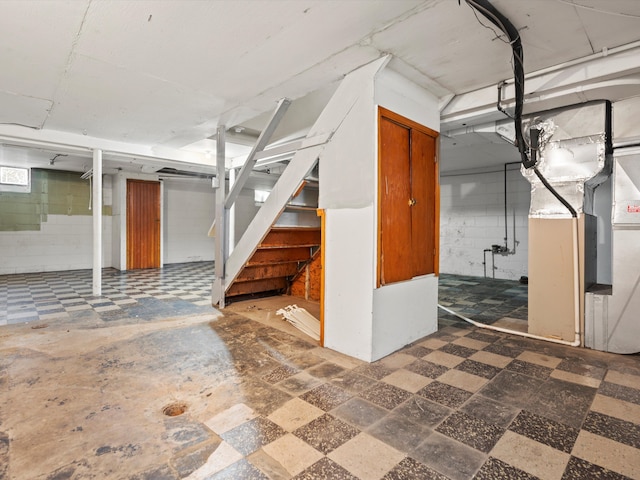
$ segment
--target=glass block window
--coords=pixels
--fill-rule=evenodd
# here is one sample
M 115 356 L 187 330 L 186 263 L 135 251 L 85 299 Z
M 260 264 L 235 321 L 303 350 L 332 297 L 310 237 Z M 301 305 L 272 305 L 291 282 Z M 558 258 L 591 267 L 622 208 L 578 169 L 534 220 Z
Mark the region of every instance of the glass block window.
M 29 184 L 30 177 L 28 168 L 0 166 L 0 183 L 5 185 L 28 186 Z

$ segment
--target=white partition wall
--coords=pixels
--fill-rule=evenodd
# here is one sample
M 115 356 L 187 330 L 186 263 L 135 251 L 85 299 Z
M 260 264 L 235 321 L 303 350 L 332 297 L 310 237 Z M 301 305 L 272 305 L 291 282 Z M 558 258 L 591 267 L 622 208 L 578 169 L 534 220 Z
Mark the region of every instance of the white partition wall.
M 382 59 L 363 67 L 347 76 L 336 93 L 340 93 L 351 108 L 320 157 L 320 192 L 319 205 L 325 212 L 324 251 L 324 346 L 366 361 L 374 361 L 437 329 L 437 277 L 431 275 L 377 288 L 378 162 L 377 107 L 382 106 L 436 131 L 440 128 L 437 98 L 393 71 L 386 69 L 387 59 Z

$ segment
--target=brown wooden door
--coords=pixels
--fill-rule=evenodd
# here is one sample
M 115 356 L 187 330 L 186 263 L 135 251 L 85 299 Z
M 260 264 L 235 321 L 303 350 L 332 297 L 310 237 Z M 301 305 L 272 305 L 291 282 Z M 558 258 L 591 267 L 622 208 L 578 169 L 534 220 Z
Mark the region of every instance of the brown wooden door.
M 378 284 L 382 285 L 410 279 L 416 276 L 437 272 L 438 220 L 438 192 L 436 153 L 437 133 L 380 107 L 379 126 L 379 262 L 378 266 L 379 276 Z
M 435 138 L 417 130 L 412 130 L 411 143 L 411 195 L 414 203 L 411 209 L 412 217 L 411 227 L 412 231 L 412 246 L 413 276 L 435 273 L 436 243 L 436 236 L 439 232 L 435 229 L 437 224 L 436 199 L 436 178 L 434 166 L 435 160 Z
M 131 180 L 127 181 L 127 269 L 160 268 L 160 237 L 161 233 L 160 206 L 160 183 L 153 181 Z
M 381 143 L 380 148 L 380 206 L 381 210 L 380 221 L 380 283 L 385 284 L 396 282 L 407 278 L 407 269 L 411 267 L 412 260 L 411 229 L 412 217 L 411 207 L 408 202 L 411 197 L 411 186 L 409 180 L 411 172 L 409 149 L 410 143 L 410 130 L 388 119 L 383 117 L 380 124 Z

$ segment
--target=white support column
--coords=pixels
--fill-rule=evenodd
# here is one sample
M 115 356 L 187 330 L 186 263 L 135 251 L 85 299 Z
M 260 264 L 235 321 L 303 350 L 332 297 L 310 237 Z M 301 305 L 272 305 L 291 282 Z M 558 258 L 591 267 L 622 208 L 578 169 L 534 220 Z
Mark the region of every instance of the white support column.
M 93 277 L 92 288 L 94 296 L 101 296 L 102 284 L 101 274 L 102 266 L 102 150 L 98 149 L 93 149 L 93 156 L 92 197 L 93 227 Z
M 225 265 L 226 261 L 225 250 L 225 246 L 227 235 L 227 230 L 225 210 L 225 153 L 226 141 L 225 136 L 226 130 L 224 125 L 217 127 L 216 146 L 217 146 L 216 169 L 216 175 L 218 183 L 217 189 L 215 195 L 215 228 L 216 232 L 215 237 L 215 277 L 212 294 L 213 299 L 219 299 L 217 303 L 220 308 L 224 308 L 225 304 Z
M 228 235 L 228 249 L 227 254 L 230 255 L 233 251 L 235 244 L 235 201 L 229 210 Z M 229 190 L 231 190 L 235 182 L 236 171 L 233 167 L 229 171 Z

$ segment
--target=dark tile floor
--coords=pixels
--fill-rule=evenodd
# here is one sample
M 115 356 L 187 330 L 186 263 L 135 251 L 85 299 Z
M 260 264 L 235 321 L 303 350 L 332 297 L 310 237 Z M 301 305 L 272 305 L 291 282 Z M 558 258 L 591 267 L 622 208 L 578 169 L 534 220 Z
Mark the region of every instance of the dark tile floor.
M 439 280 L 439 303 L 444 306 L 462 315 L 481 323 L 492 324 L 504 317 L 526 321 L 528 317 L 528 288 L 526 284 L 522 284 L 518 281 L 448 274 L 441 274 Z
M 235 312 L 205 324 L 183 325 L 126 339 L 126 350 L 114 344 L 83 355 L 81 363 L 63 348 L 44 344 L 35 350 L 0 345 L 0 381 L 10 387 L 0 398 L 0 439 L 7 438 L 9 469 L 4 478 L 95 478 L 166 479 L 440 479 L 640 479 L 640 357 L 616 355 L 563 346 L 476 328 L 440 311 L 438 331 L 373 364 L 362 363 Z M 26 408 L 35 398 L 56 399 L 58 386 L 74 370 L 85 378 L 94 378 L 93 365 L 108 385 L 119 385 L 110 409 L 99 411 L 108 425 L 110 415 L 130 415 L 123 436 L 158 441 L 153 450 L 143 442 L 112 440 L 109 447 L 90 448 L 93 417 L 81 415 L 76 423 L 52 434 L 47 461 L 60 456 L 56 469 L 34 477 L 21 477 L 21 468 L 34 468 L 34 445 L 45 433 L 25 442 L 21 437 L 18 398 Z M 190 410 L 177 420 L 183 427 L 172 435 L 175 424 L 155 418 L 147 409 L 137 416 L 131 398 L 153 404 L 162 380 L 172 387 L 175 396 L 195 391 Z M 179 292 L 187 292 L 190 276 L 179 277 L 181 285 L 170 289 L 170 276 L 151 272 L 147 284 L 139 278 L 134 288 L 130 278 L 108 298 L 123 311 L 131 304 L 117 304 L 118 295 L 129 295 L 138 304 L 147 297 L 134 298 L 126 291 L 130 286 L 144 295 L 172 295 L 157 302 L 180 303 Z M 29 294 L 33 302 L 48 288 L 52 290 L 53 277 L 39 285 L 40 293 L 22 285 L 16 294 L 8 278 L 0 279 L 0 292 L 14 307 Z M 44 360 L 62 372 L 57 381 L 42 377 L 32 384 L 29 378 Z M 180 444 L 171 446 L 173 458 L 161 455 L 164 437 Z M 57 407 L 72 410 L 86 390 L 76 389 L 78 397 Z M 71 284 L 72 293 L 91 305 L 78 286 Z M 109 388 L 85 386 L 103 397 Z M 461 280 L 442 279 L 463 290 Z M 107 322 L 109 310 L 97 313 Z M 69 460 L 56 450 L 71 452 Z M 140 416 L 146 427 L 133 422 Z M 118 393 L 126 385 L 126 396 Z M 194 309 L 209 307 L 191 304 Z
M 264 394 L 275 393 L 274 402 L 242 402 L 222 411 L 206 422 L 223 440 L 217 469 L 210 469 L 204 478 L 387 479 L 525 479 L 640 478 L 640 357 L 618 356 L 531 340 L 500 333 L 482 331 L 443 314 L 439 331 L 373 364 L 363 364 L 320 348 L 312 348 L 252 373 L 265 388 Z M 243 326 L 243 335 L 263 334 L 249 331 L 252 325 Z M 273 355 L 258 348 L 255 354 Z

